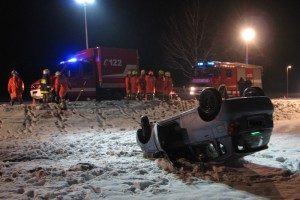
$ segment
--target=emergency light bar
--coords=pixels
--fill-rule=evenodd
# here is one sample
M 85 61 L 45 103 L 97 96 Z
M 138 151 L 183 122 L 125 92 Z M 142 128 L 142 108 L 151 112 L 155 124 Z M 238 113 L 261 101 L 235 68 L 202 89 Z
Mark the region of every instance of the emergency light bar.
M 72 58 L 67 61 L 69 62 L 76 62 L 77 60 L 77 58 Z
M 73 62 L 77 62 L 77 58 L 73 58 L 69 59 L 70 60 L 60 62 L 60 64 L 70 63 Z
M 201 66 L 199 67 L 204 66 L 213 66 L 216 64 L 213 62 L 199 62 L 198 61 L 197 66 Z

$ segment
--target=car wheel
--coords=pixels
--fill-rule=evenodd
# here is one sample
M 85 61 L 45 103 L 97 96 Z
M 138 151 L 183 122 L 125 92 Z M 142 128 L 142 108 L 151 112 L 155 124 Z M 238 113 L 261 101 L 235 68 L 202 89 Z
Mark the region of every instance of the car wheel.
M 214 119 L 218 114 L 220 110 L 222 102 L 222 98 L 220 93 L 214 88 L 207 88 L 201 92 L 199 99 L 199 103 L 198 112 L 202 120 L 206 121 L 210 121 Z
M 141 125 L 142 129 L 139 129 L 137 133 L 138 135 L 139 140 L 143 143 L 147 143 L 149 140 L 151 136 L 151 128 L 148 117 L 146 116 L 142 116 L 141 119 Z
M 265 96 L 264 92 L 261 88 L 257 87 L 249 87 L 245 89 L 243 93 L 243 97 L 259 96 Z

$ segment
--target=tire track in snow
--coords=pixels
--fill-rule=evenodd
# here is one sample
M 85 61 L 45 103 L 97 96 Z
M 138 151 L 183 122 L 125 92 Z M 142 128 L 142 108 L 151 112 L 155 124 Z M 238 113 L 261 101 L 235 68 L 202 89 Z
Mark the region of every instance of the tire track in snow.
M 67 121 L 66 117 L 64 120 L 63 117 L 64 111 L 63 111 L 57 106 L 54 107 L 56 108 L 51 111 L 52 115 L 56 117 L 57 120 L 55 122 L 56 127 L 58 128 L 60 132 L 68 133 L 67 132 L 65 129 L 66 125 L 65 121 Z
M 121 113 L 125 116 L 127 116 L 133 120 L 134 121 L 138 123 L 139 125 L 140 123 L 140 121 L 136 119 L 136 117 L 130 115 L 125 109 L 125 108 L 122 107 L 118 105 L 113 102 L 112 105 L 117 108 L 120 112 Z M 139 114 L 137 111 L 132 109 L 132 113 L 137 114 Z
M 103 109 L 99 108 L 97 108 L 95 114 L 96 112 L 96 118 L 99 125 L 99 127 L 104 127 L 105 125 L 106 118 L 103 116 Z
M 32 133 L 32 116 L 30 110 L 31 109 L 30 106 L 24 106 L 24 114 L 25 112 L 23 123 L 23 129 L 20 130 L 20 132 L 21 134 Z

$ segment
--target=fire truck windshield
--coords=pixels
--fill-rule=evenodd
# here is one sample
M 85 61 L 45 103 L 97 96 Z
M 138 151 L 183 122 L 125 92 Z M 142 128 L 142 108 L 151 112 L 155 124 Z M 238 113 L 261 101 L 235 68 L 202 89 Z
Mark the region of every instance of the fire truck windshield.
M 205 78 L 212 77 L 213 75 L 213 68 L 215 67 L 211 66 L 206 66 L 204 67 L 196 67 L 194 72 L 193 77 L 198 78 Z
M 57 70 L 55 71 L 59 71 L 64 74 L 68 76 L 68 77 L 73 76 L 77 76 L 80 72 L 82 70 L 83 75 L 89 75 L 93 73 L 93 68 L 92 63 L 84 60 L 82 61 L 65 62 L 60 64 L 56 67 Z

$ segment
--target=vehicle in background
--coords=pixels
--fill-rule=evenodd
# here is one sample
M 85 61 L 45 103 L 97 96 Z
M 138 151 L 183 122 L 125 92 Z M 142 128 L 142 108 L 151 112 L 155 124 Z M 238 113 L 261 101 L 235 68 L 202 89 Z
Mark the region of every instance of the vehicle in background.
M 137 49 L 114 48 L 100 47 L 95 48 L 91 48 L 80 51 L 75 54 L 73 58 L 66 61 L 61 62 L 57 68 L 58 69 L 49 69 L 53 74 L 57 70 L 69 78 L 72 88 L 68 93 L 68 97 L 75 100 L 81 91 L 81 99 L 91 98 L 104 99 L 122 99 L 125 95 L 125 77 L 129 70 L 138 70 L 139 62 L 139 58 Z M 39 81 L 37 81 L 31 85 L 31 91 L 30 91 L 32 98 L 37 99 L 43 98 L 39 91 Z M 50 79 L 54 79 L 53 75 Z M 54 85 L 53 81 L 52 85 Z
M 30 94 L 33 99 L 38 101 L 42 101 L 43 97 L 43 96 L 40 91 L 40 80 L 38 80 L 32 84 L 30 88 Z M 53 76 L 51 76 L 50 79 L 51 90 L 48 97 L 49 97 L 50 101 L 53 101 L 54 95 L 54 87 L 55 77 Z
M 188 93 L 188 95 L 195 96 L 199 95 L 205 88 L 212 87 L 216 88 L 221 94 L 223 98 L 232 97 L 243 96 L 239 92 L 238 85 L 238 81 L 242 78 L 250 83 L 250 86 L 262 88 L 262 76 L 263 70 L 262 66 L 253 65 L 241 63 L 233 62 L 225 62 L 213 61 L 211 62 L 200 62 L 195 66 L 193 76 L 190 81 L 190 83 L 186 89 L 186 93 Z

